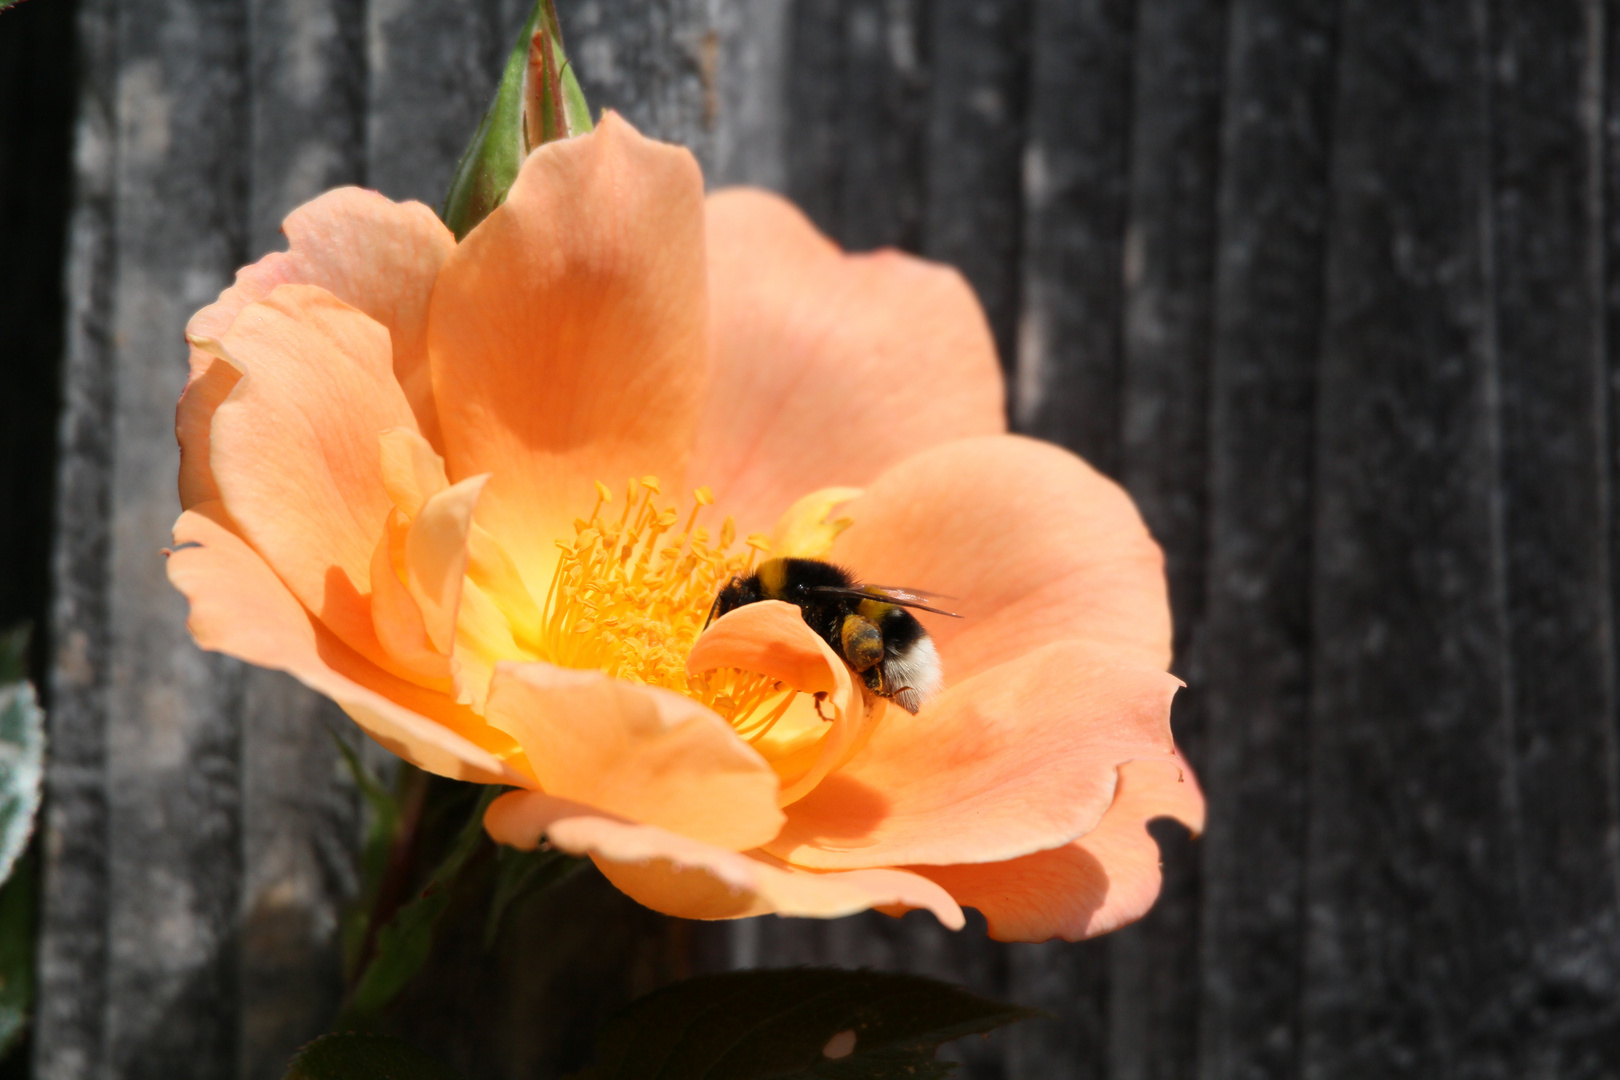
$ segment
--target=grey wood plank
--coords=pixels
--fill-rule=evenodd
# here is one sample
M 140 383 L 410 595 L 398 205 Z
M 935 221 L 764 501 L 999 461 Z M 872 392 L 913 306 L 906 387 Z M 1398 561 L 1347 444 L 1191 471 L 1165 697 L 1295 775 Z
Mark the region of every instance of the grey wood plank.
M 347 732 L 351 725 L 336 707 L 284 674 L 246 667 L 241 692 L 242 903 L 240 937 L 239 1076 L 279 1080 L 293 1051 L 327 1029 L 337 1014 L 343 988 L 338 932 L 344 905 L 356 890 L 355 853 L 361 826 L 357 796 L 343 769 L 329 731 Z M 252 75 L 248 258 L 286 247 L 279 223 L 291 209 L 329 188 L 365 180 L 365 7 L 361 0 L 315 0 L 299 5 L 251 0 L 249 29 L 250 67 Z
M 1029 85 L 1022 166 L 1023 226 L 1019 323 L 1010 398 L 1013 424 L 1018 430 L 1068 446 L 1110 475 L 1118 475 L 1122 382 L 1123 260 L 1136 5 L 1128 0 L 1034 0 L 1029 22 Z M 1007 949 L 1007 996 L 1013 1000 L 1048 1011 L 1054 1019 L 1022 1023 L 1007 1033 L 1007 1076 L 1100 1079 L 1108 1073 L 1110 947 L 1106 939 L 1073 944 L 1019 945 Z
M 719 116 L 721 43 L 714 5 L 707 0 L 586 0 L 582 3 L 557 5 L 565 42 L 593 111 L 609 107 L 621 113 L 646 135 L 688 145 L 707 169 L 713 165 L 714 135 Z
M 1389 5 L 1346 0 L 1341 25 L 1326 320 L 1317 412 L 1317 542 L 1313 557 L 1313 653 L 1301 1069 L 1312 1078 L 1514 1076 L 1509 1032 L 1492 1013 L 1524 962 L 1522 909 L 1510 868 L 1516 856 L 1512 800 L 1511 685 L 1506 667 L 1503 538 L 1496 484 L 1500 463 L 1497 424 L 1498 358 L 1491 306 L 1493 276 L 1488 9 L 1478 2 Z
M 803 149 L 795 158 L 788 191 L 823 229 L 851 251 L 893 246 L 916 252 L 922 247 L 924 228 L 924 187 L 929 78 L 926 9 L 922 0 L 800 0 L 791 32 L 796 68 L 789 89 L 790 112 Z
M 1021 431 L 1067 445 L 1107 474 L 1118 476 L 1122 378 L 1123 239 L 1125 227 L 1135 2 L 1124 0 L 1034 0 L 1031 23 L 1029 108 L 1022 172 L 1024 210 L 1021 307 L 1014 381 L 1010 384 L 1014 425 Z
M 792 0 L 720 0 L 716 16 L 720 45 L 716 95 L 718 108 L 713 135 L 713 164 L 707 175 L 709 186 L 746 184 L 784 192 L 789 181 L 788 146 L 794 137 L 788 118 L 788 80 L 793 66 L 790 43 L 793 8 Z
M 1176 738 L 1195 768 L 1203 767 L 1201 645 L 1205 595 L 1208 377 L 1213 309 L 1216 220 L 1227 4 L 1222 0 L 1195 3 L 1141 0 L 1136 20 L 1128 214 L 1124 252 L 1124 355 L 1121 477 L 1165 551 L 1175 628 L 1175 670 L 1189 685 L 1177 697 L 1172 717 Z M 1196 858 L 1183 830 L 1163 825 L 1154 830 L 1165 852 L 1166 874 L 1161 897 L 1149 916 L 1111 939 L 1110 1076 L 1122 1080 L 1185 1077 L 1195 1069 L 1199 882 Z
M 450 4 L 421 0 L 377 0 L 366 4 L 365 46 L 368 58 L 366 184 L 395 199 L 416 199 L 438 209 L 462 152 L 488 106 L 506 58 L 527 11 L 515 15 L 502 0 L 478 0 Z
M 1502 794 L 1515 831 L 1513 886 L 1527 932 L 1528 961 L 1492 1021 L 1508 1031 L 1509 1065 L 1523 1075 L 1600 1076 L 1620 1071 L 1620 1012 L 1613 1003 L 1620 988 L 1620 864 L 1615 847 L 1617 800 L 1614 654 L 1608 473 L 1602 178 L 1603 11 L 1598 3 L 1545 5 L 1511 1 L 1494 7 L 1492 80 L 1494 314 L 1500 379 L 1501 477 L 1511 739 L 1509 788 Z
M 1066 1080 L 1101 1080 L 1108 1075 L 1109 1018 L 1108 1014 L 1110 950 L 1106 938 L 1070 944 L 1013 945 L 1007 948 L 1007 999 L 1048 1012 L 1050 1017 L 1023 1022 L 1006 1032 L 1006 1075 L 1015 1080 L 1040 1077 L 1062 1078 Z
M 1022 231 L 1022 169 L 1028 95 L 1031 0 L 935 0 L 928 12 L 929 55 L 936 75 L 930 82 L 925 150 L 923 254 L 958 267 L 975 289 L 989 319 L 1004 367 L 1011 370 L 1016 354 Z
M 845 0 L 792 0 L 788 15 L 787 42 L 792 61 L 786 73 L 785 107 L 790 138 L 787 143 L 785 192 L 827 234 L 839 237 L 841 225 L 842 162 L 845 142 L 843 126 Z
M 68 227 L 67 306 L 52 575 L 51 643 L 43 878 L 33 1067 L 40 1080 L 100 1080 L 104 1053 L 108 938 L 106 756 L 105 737 L 109 650 L 107 612 L 113 354 L 111 324 L 115 239 L 117 4 L 110 0 L 84 0 L 78 11 L 79 98 L 74 133 L 74 204 Z
M 1210 814 L 1201 847 L 1202 901 L 1198 1075 L 1206 1080 L 1294 1077 L 1297 1073 L 1305 829 L 1314 415 L 1317 363 L 1321 339 L 1337 1 L 1233 0 L 1229 19 L 1210 404 L 1209 551 L 1204 635 L 1205 784 Z
M 247 179 L 246 9 L 244 4 L 139 0 L 119 5 L 118 24 L 116 175 L 114 197 L 117 261 L 112 297 L 114 348 L 108 618 L 107 746 L 109 951 L 106 1070 L 119 1077 L 224 1076 L 236 1069 L 238 990 L 236 936 L 240 891 L 239 742 L 236 706 L 240 683 L 234 663 L 200 653 L 184 628 L 186 604 L 167 583 L 161 553 L 178 510 L 172 411 L 187 370 L 182 328 L 193 311 L 212 300 L 244 259 Z

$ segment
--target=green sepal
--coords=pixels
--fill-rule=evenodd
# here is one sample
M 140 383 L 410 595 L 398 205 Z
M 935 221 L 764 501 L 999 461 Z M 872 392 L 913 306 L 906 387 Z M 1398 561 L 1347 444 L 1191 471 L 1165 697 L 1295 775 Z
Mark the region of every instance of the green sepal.
M 588 105 L 564 51 L 553 0 L 538 0 L 511 52 L 492 103 L 458 165 L 447 194 L 441 217 L 459 241 L 503 202 L 527 154 L 539 144 L 592 131 Z M 531 65 L 531 47 L 538 53 Z
M 322 1036 L 301 1049 L 290 1062 L 283 1080 L 460 1080 L 458 1074 L 448 1066 L 399 1039 L 371 1033 L 341 1033 Z

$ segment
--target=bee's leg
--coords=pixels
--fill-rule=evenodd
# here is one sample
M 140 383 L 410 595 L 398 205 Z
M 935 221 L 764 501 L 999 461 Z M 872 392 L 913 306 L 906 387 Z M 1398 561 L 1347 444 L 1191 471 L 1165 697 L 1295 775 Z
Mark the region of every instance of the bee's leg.
M 824 716 L 821 709 L 823 703 L 827 700 L 829 694 L 825 691 L 819 691 L 814 694 L 813 700 L 814 702 L 814 707 L 818 717 L 827 722 L 831 722 L 836 718 Z
M 866 673 L 880 664 L 885 654 L 884 638 L 878 626 L 869 620 L 857 614 L 850 614 L 844 618 L 839 628 L 839 643 L 844 659 L 857 672 Z

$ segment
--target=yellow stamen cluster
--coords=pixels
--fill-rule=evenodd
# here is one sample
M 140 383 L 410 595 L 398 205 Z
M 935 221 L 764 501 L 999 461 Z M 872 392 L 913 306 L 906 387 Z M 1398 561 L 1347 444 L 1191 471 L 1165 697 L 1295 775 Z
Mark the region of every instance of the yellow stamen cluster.
M 745 537 L 743 553 L 730 552 L 736 538 L 736 523 L 728 516 L 716 538 L 696 523 L 703 509 L 714 502 L 707 487 L 695 490 L 691 511 L 677 533 L 678 510 L 659 505 L 660 483 L 654 475 L 629 481 L 624 507 L 615 522 L 604 511 L 613 500 L 611 491 L 598 480 L 598 499 L 589 517 L 574 521 L 574 539 L 556 541 L 561 555 L 543 606 L 542 658 L 564 667 L 602 670 L 611 676 L 674 690 L 699 700 L 730 721 L 743 738 L 758 739 L 780 719 L 796 695 L 789 687 L 756 673 L 728 670 L 689 676 L 684 665 L 703 628 L 718 592 L 733 575 L 749 573 L 758 554 L 769 550 L 769 540 L 757 534 Z

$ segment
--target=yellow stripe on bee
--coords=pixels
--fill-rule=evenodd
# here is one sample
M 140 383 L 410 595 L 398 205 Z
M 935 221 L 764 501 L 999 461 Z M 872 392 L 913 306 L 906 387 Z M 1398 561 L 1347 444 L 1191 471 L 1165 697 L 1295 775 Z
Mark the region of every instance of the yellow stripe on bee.
M 896 605 L 872 599 L 861 600 L 856 610 L 861 616 L 875 623 L 881 619 L 883 615 L 895 608 Z
M 757 572 L 759 582 L 763 593 L 769 598 L 781 598 L 785 592 L 787 581 L 786 563 L 781 559 L 771 559 L 761 564 Z

